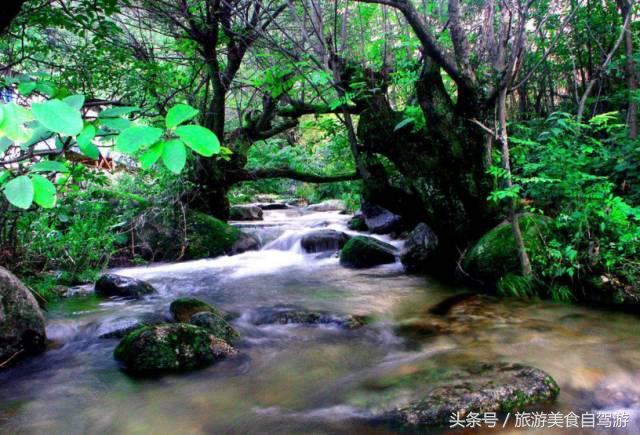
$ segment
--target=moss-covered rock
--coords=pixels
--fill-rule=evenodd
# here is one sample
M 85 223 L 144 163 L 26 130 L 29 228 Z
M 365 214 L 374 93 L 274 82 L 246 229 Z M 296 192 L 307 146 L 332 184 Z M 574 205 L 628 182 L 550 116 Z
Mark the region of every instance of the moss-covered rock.
M 461 419 L 473 412 L 482 414 L 488 412 L 510 412 L 527 410 L 534 406 L 553 401 L 559 393 L 559 389 L 555 381 L 546 373 L 539 369 L 519 364 L 507 363 L 473 363 L 452 365 L 441 361 L 435 365 L 420 367 L 402 367 L 395 373 L 373 379 L 365 383 L 363 390 L 355 392 L 351 402 L 357 405 L 372 408 L 376 419 L 392 422 L 410 428 L 425 426 L 447 426 L 451 415 L 458 414 Z
M 222 339 L 229 343 L 232 343 L 240 337 L 239 333 L 222 317 L 212 312 L 206 311 L 199 312 L 191 316 L 190 323 L 207 330 L 214 336 Z
M 0 266 L 0 362 L 4 362 L 10 358 L 36 354 L 44 351 L 46 342 L 45 321 L 41 311 L 34 297 L 24 284 L 14 275 Z
M 495 283 L 501 277 L 509 273 L 519 273 L 520 267 L 516 245 L 510 222 L 505 222 L 492 229 L 481 238 L 467 251 L 462 260 L 462 266 L 464 271 L 473 278 L 488 283 Z M 531 258 L 543 249 L 543 237 L 549 230 L 549 219 L 538 215 L 526 214 L 519 217 L 519 222 L 525 245 Z
M 347 223 L 347 227 L 351 230 L 356 231 L 367 231 L 368 229 L 367 225 L 366 224 L 364 216 L 361 214 L 353 216 Z
M 358 268 L 365 268 L 372 267 L 383 264 L 391 263 L 395 262 L 395 248 L 391 245 L 383 242 L 371 237 L 361 236 L 356 236 L 349 240 L 344 246 L 340 255 L 340 264 L 347 267 Z
M 170 311 L 175 321 L 182 323 L 189 323 L 194 314 L 202 312 L 210 312 L 224 319 L 225 314 L 207 303 L 198 299 L 190 297 L 180 297 L 173 301 L 170 306 Z
M 225 341 L 215 337 L 206 330 L 193 325 L 183 324 L 165 324 L 161 325 L 147 326 L 135 330 L 122 339 L 114 351 L 114 357 L 123 364 L 126 370 L 133 374 L 142 375 L 151 375 L 166 372 L 186 371 L 204 367 L 226 357 L 234 355 L 236 351 Z
M 232 252 L 234 244 L 240 240 L 242 233 L 238 228 L 231 226 L 216 218 L 199 212 L 192 211 L 188 215 L 187 238 L 187 247 L 185 253 L 185 259 L 191 259 L 213 257 L 228 254 Z

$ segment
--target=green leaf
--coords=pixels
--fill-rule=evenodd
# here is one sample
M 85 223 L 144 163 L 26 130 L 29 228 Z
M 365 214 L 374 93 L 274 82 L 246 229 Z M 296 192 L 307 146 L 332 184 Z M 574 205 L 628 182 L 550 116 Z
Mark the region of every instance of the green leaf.
M 199 111 L 191 106 L 184 104 L 179 104 L 172 107 L 168 112 L 166 118 L 166 127 L 169 129 L 173 128 L 193 118 L 198 115 Z
M 13 102 L 3 105 L 3 119 L 0 125 L 0 134 L 6 136 L 12 141 L 19 142 L 23 142 L 29 139 L 31 135 L 27 128 L 23 125 L 27 122 L 32 120 L 33 116 L 29 111 Z
M 101 125 L 106 127 L 112 130 L 118 131 L 122 131 L 132 126 L 132 122 L 130 120 L 118 117 L 114 118 L 110 118 L 100 119 Z
M 130 127 L 123 131 L 118 137 L 116 143 L 116 150 L 124 153 L 131 154 L 136 152 L 140 147 L 153 145 L 163 135 L 163 130 L 159 128 L 143 126 L 133 126 L 135 127 Z
M 55 99 L 40 103 L 36 103 L 32 104 L 32 111 L 35 117 L 43 126 L 51 131 L 67 136 L 74 136 L 80 133 L 83 127 L 83 121 L 79 110 L 60 100 Z
M 29 169 L 32 172 L 69 172 L 68 168 L 62 163 L 60 162 L 47 160 L 43 160 L 32 165 Z
M 6 184 L 4 188 L 4 192 L 5 196 L 10 203 L 18 208 L 27 209 L 31 206 L 34 198 L 34 189 L 32 181 L 29 177 L 23 175 L 13 179 Z
M 72 107 L 77 110 L 81 110 L 84 104 L 85 100 L 85 99 L 84 95 L 70 95 L 72 96 L 65 97 L 62 101 L 66 103 Z
M 38 125 L 33 129 L 30 137 L 23 145 L 23 149 L 31 147 L 52 137 L 55 134 L 38 123 Z
M 177 174 L 181 172 L 185 165 L 186 161 L 186 149 L 182 141 L 173 139 L 164 143 L 162 158 L 164 165 L 172 172 Z
M 220 143 L 216 135 L 206 128 L 195 125 L 187 125 L 178 127 L 175 132 L 185 143 L 188 146 L 196 152 L 206 157 L 212 156 L 220 151 Z
M 136 107 L 125 106 L 121 107 L 115 107 L 101 111 L 99 114 L 99 118 L 113 118 L 132 113 L 139 111 L 140 109 Z
M 40 175 L 35 174 L 31 177 L 33 185 L 34 193 L 33 200 L 39 205 L 44 208 L 51 208 L 55 205 L 56 201 L 56 190 L 54 185 L 46 178 Z
M 30 81 L 32 82 L 23 82 L 18 85 L 18 92 L 24 96 L 27 96 L 31 94 L 35 89 L 38 83 Z
M 161 142 L 154 145 L 140 157 L 140 161 L 142 169 L 148 169 L 155 164 L 158 159 L 162 156 L 164 148 L 164 144 L 165 143 Z
M 92 125 L 87 125 L 83 130 L 77 137 L 77 143 L 80 150 L 83 154 L 90 158 L 94 160 L 98 159 L 100 154 L 98 148 L 92 143 L 92 139 L 96 136 L 96 128 Z
M 414 119 L 412 118 L 405 118 L 395 126 L 394 131 L 396 131 L 402 128 L 410 123 L 414 122 Z
M 6 171 L 0 171 L 0 185 L 5 183 L 4 182 L 10 177 L 10 172 L 5 170 Z
M 42 93 L 43 94 L 51 98 L 55 95 L 56 91 L 55 86 L 54 88 L 51 84 L 45 83 L 38 83 L 35 89 Z

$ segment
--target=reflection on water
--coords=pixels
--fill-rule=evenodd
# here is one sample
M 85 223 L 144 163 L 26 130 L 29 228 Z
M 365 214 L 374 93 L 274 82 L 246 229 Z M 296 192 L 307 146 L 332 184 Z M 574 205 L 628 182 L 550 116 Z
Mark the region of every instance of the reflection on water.
M 437 334 L 397 336 L 393 326 L 402 322 L 433 326 L 429 308 L 463 289 L 449 288 L 427 279 L 404 275 L 399 263 L 359 272 L 340 267 L 336 257 L 323 258 L 300 251 L 299 240 L 306 233 L 322 226 L 344 230 L 347 217 L 333 212 L 294 216 L 298 211 L 265 212 L 266 220 L 258 224 L 243 224 L 245 230 L 257 233 L 266 245 L 262 251 L 215 259 L 118 270 L 123 274 L 149 280 L 160 292 L 141 301 L 101 300 L 92 295 L 70 299 L 51 307 L 48 316 L 48 335 L 54 342 L 46 355 L 21 362 L 17 367 L 0 373 L 0 432 L 7 433 L 83 434 L 88 433 L 202 434 L 215 433 L 394 433 L 392 428 L 366 423 L 366 411 L 353 406 L 348 397 L 369 379 L 400 371 L 408 371 L 427 362 L 510 361 L 528 364 L 544 369 L 558 381 L 562 391 L 554 410 L 563 412 L 611 409 L 636 413 L 640 406 L 640 337 L 637 317 L 543 302 L 529 303 L 483 299 L 468 313 L 448 318 Z M 131 379 L 121 372 L 111 355 L 118 340 L 97 338 L 108 323 L 148 313 L 167 315 L 171 299 L 186 293 L 200 298 L 238 316 L 232 323 L 243 333 L 239 356 L 200 371 L 153 380 Z M 372 315 L 373 323 L 359 330 L 346 330 L 333 325 L 308 327 L 297 325 L 251 325 L 247 313 L 281 304 L 340 314 Z M 628 433 L 639 433 L 638 422 Z

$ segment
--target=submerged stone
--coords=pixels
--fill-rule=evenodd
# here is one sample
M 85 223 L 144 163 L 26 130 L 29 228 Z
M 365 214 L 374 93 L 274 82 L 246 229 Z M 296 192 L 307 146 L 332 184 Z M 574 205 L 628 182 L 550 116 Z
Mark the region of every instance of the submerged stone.
M 175 321 L 182 323 L 189 323 L 194 314 L 202 312 L 209 312 L 221 317 L 224 318 L 224 313 L 218 310 L 209 304 L 196 298 L 188 297 L 180 297 L 173 301 L 170 306 L 170 311 Z
M 486 363 L 479 362 L 452 366 L 446 363 L 441 366 L 424 368 L 402 369 L 398 374 L 372 380 L 365 384 L 365 388 L 355 400 L 373 408 L 376 420 L 386 421 L 406 427 L 447 426 L 452 415 L 457 415 L 463 419 L 472 412 L 481 414 L 488 412 L 503 413 L 526 410 L 536 406 L 553 401 L 559 393 L 559 388 L 551 376 L 539 369 L 524 365 L 511 363 Z
M 128 277 L 115 274 L 103 274 L 95 284 L 95 292 L 100 295 L 105 296 L 114 296 L 128 298 L 139 298 L 145 295 L 150 294 L 155 292 L 155 288 L 150 284 L 144 281 Z
M 0 363 L 4 363 L 11 358 L 15 359 L 24 356 L 38 354 L 45 350 L 46 335 L 44 317 L 34 297 L 26 286 L 14 275 L 5 268 L 0 267 Z
M 338 315 L 325 312 L 299 309 L 292 307 L 277 307 L 273 308 L 262 309 L 253 314 L 252 323 L 256 325 L 277 324 L 292 324 L 315 325 L 323 324 L 327 325 L 331 324 L 349 329 L 354 329 L 359 328 L 365 325 L 367 321 L 366 316 L 350 315 Z
M 191 318 L 189 323 L 207 330 L 214 336 L 224 340 L 229 343 L 232 343 L 240 337 L 239 333 L 222 317 L 212 312 L 205 311 L 194 314 Z
M 361 236 L 356 236 L 349 240 L 342 249 L 340 257 L 340 264 L 347 267 L 358 268 L 365 268 L 372 267 L 383 264 L 392 263 L 396 261 L 395 248 L 391 245 L 371 237 Z
M 207 366 L 226 357 L 237 354 L 235 349 L 223 340 L 214 336 L 204 329 L 193 325 L 183 324 L 164 324 L 139 328 L 124 337 L 114 351 L 114 357 L 123 364 L 126 370 L 133 374 L 142 375 L 150 375 L 170 372 L 189 371 Z

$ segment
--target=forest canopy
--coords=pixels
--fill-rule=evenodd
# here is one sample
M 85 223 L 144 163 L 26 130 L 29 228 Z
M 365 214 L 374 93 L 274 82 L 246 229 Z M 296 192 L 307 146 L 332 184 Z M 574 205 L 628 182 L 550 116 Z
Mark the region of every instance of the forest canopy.
M 403 218 L 402 234 L 425 222 L 439 237 L 438 249 L 417 269 L 450 277 L 456 276 L 518 296 L 540 295 L 565 300 L 608 293 L 604 298 L 638 298 L 640 183 L 638 128 L 638 65 L 640 61 L 638 7 L 633 0 L 532 1 L 528 0 L 283 0 L 158 0 L 15 0 L 8 1 L 0 21 L 0 68 L 2 72 L 0 116 L 0 262 L 31 280 L 46 298 L 55 284 L 87 282 L 108 265 L 197 257 L 187 235 L 194 215 L 212 217 L 223 226 L 236 202 L 255 202 L 260 193 L 314 201 L 342 198 L 353 211 L 375 205 Z M 482 270 L 489 257 L 476 261 L 478 246 L 503 221 L 509 222 L 508 243 L 494 248 L 509 254 L 514 265 L 495 271 Z M 168 249 L 158 234 L 169 234 L 178 246 Z

